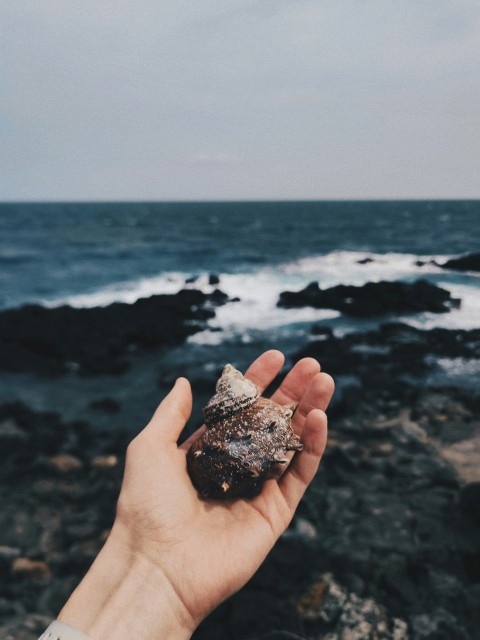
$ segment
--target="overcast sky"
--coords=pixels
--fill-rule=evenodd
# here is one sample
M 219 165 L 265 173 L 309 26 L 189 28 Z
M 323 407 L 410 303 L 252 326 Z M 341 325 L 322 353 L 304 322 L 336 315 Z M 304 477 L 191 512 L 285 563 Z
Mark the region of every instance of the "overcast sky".
M 476 0 L 31 0 L 4 0 L 0 6 L 0 63 L 1 67 L 0 200 L 95 199 L 129 200 L 391 198 L 480 198 L 480 3 Z

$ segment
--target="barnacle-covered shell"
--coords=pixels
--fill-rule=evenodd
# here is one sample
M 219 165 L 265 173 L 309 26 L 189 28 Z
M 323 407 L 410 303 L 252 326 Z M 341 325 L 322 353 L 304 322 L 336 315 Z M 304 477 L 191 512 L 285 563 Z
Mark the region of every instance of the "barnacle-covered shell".
M 193 483 L 202 497 L 223 498 L 253 497 L 259 493 L 264 481 L 271 476 L 277 464 L 287 464 L 286 451 L 301 450 L 303 446 L 292 428 L 291 420 L 295 406 L 283 406 L 269 399 L 261 397 L 258 387 L 246 378 L 231 365 L 226 365 L 217 384 L 216 393 L 203 410 L 207 429 L 192 445 L 187 456 L 188 470 Z
M 242 411 L 255 403 L 260 396 L 260 392 L 257 386 L 251 381 L 247 379 L 237 370 L 232 365 L 227 364 L 224 368 L 221 376 L 217 382 L 215 395 L 209 401 L 203 410 L 204 417 L 207 428 L 212 426 L 219 421 Z

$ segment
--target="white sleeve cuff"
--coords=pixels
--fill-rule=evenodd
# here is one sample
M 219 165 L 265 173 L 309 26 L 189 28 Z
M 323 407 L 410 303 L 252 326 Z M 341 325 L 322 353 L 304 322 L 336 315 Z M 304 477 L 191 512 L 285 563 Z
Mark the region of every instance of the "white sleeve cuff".
M 40 640 L 91 640 L 87 635 L 71 626 L 55 619 L 49 626 L 39 639 Z

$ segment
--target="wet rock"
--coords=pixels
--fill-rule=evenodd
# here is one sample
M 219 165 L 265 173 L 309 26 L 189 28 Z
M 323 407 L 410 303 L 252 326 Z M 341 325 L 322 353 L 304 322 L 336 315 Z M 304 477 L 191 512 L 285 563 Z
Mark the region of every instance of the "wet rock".
M 455 640 L 469 640 L 469 635 L 459 626 L 456 618 L 443 608 L 436 608 L 433 612 L 426 614 L 416 616 L 412 616 L 411 623 L 414 640 L 451 640 L 455 637 Z
M 397 440 L 405 443 L 409 441 L 418 441 L 424 443 L 428 442 L 428 437 L 426 431 L 415 422 L 409 419 L 409 409 L 402 411 L 401 418 L 400 427 L 396 432 L 396 438 Z
M 475 420 L 472 410 L 465 406 L 461 401 L 452 399 L 451 395 L 433 391 L 424 394 L 416 403 L 412 414 L 415 420 L 432 436 L 444 442 L 452 443 L 461 441 L 471 437 L 480 427 L 480 423 Z
M 332 623 L 339 617 L 348 597 L 346 590 L 336 583 L 331 575 L 327 574 L 316 582 L 309 586 L 306 592 L 299 596 L 295 604 L 298 613 L 305 619 L 314 620 L 319 620 L 328 623 Z
M 12 567 L 12 572 L 13 576 L 35 579 L 47 580 L 51 578 L 51 572 L 49 566 L 44 561 L 38 560 L 31 560 L 25 557 L 19 557 L 14 560 Z
M 211 273 L 209 276 L 208 281 L 209 285 L 218 285 L 220 282 L 220 278 L 217 274 Z
M 217 305 L 221 305 L 226 304 L 229 300 L 228 295 L 223 292 L 219 289 L 215 289 L 210 295 L 210 298 L 209 298 L 211 302 Z
M 415 313 L 423 311 L 428 311 L 436 313 L 444 313 L 459 306 L 460 301 L 452 298 L 449 292 L 424 280 L 419 280 L 413 283 L 389 282 L 368 283 L 362 286 L 340 285 L 327 289 L 321 290 L 317 282 L 312 282 L 304 289 L 298 292 L 291 292 L 287 291 L 280 294 L 278 306 L 287 308 L 308 306 L 338 310 L 347 315 L 358 317 L 372 317 L 392 313 Z
M 21 449 L 26 444 L 28 437 L 24 430 L 23 431 L 13 419 L 6 419 L 0 422 L 0 447 L 3 454 L 8 454 L 15 450 Z
M 68 473 L 72 472 L 79 471 L 83 468 L 83 462 L 71 454 L 61 453 L 56 455 L 49 458 L 48 463 L 51 467 L 60 473 Z
M 443 268 L 464 271 L 480 271 L 480 253 L 473 253 L 462 256 L 458 258 L 451 259 L 441 265 Z
M 300 636 L 296 634 L 286 631 L 279 631 L 275 630 L 269 632 L 265 634 L 254 638 L 250 638 L 249 640 L 308 640 L 304 636 Z
M 23 448 L 11 452 L 0 468 L 0 575 L 9 579 L 0 580 L 0 637 L 25 638 L 32 636 L 36 640 L 47 625 L 31 634 L 23 623 L 29 613 L 37 611 L 54 618 L 105 542 L 106 533 L 112 524 L 122 475 L 121 453 L 114 453 L 115 435 L 109 440 L 108 433 L 97 432 L 83 442 L 77 451 L 77 435 L 86 433 L 83 427 L 77 429 L 78 425 L 63 423 L 56 414 L 35 412 L 18 403 L 0 406 L 0 421 L 11 421 L 27 435 Z M 99 446 L 111 451 L 110 455 L 98 455 Z M 99 457 L 97 467 L 84 463 Z M 78 455 L 68 453 L 64 450 L 72 447 Z
M 111 454 L 109 455 L 105 455 L 95 456 L 90 462 L 91 467 L 97 469 L 110 469 L 118 465 L 118 456 Z
M 480 482 L 480 429 L 479 432 L 470 438 L 444 446 L 438 445 L 439 454 L 449 463 L 454 467 L 461 481 L 465 483 L 476 483 Z
M 322 362 L 322 368 L 337 378 L 356 379 L 357 391 L 351 385 L 346 393 L 335 394 L 334 403 L 345 412 L 354 410 L 359 395 L 363 398 L 365 387 L 388 393 L 391 400 L 397 401 L 402 395 L 407 377 L 424 376 L 431 370 L 436 370 L 436 357 L 476 359 L 480 358 L 480 329 L 458 330 L 436 329 L 428 331 L 419 329 L 400 323 L 385 323 L 377 330 L 361 333 L 351 333 L 339 338 L 327 331 L 305 345 L 294 357 L 294 361 L 307 356 L 315 357 Z M 356 395 L 353 402 L 349 401 L 352 394 Z M 448 397 L 453 395 L 449 389 Z
M 316 539 L 318 535 L 318 532 L 316 528 L 311 522 L 304 518 L 300 517 L 296 517 L 292 526 L 291 526 L 284 532 L 283 536 L 284 538 L 295 537 L 307 541 Z
M 357 264 L 359 264 L 363 265 L 368 264 L 374 262 L 374 260 L 373 259 L 369 257 L 367 257 L 357 260 Z
M 38 601 L 38 609 L 41 611 L 45 611 L 52 612 L 52 619 L 56 617 L 57 613 L 61 610 L 66 601 L 77 585 L 72 580 L 54 579 L 43 585 Z
M 409 640 L 408 625 L 405 621 L 388 614 L 385 608 L 370 598 L 362 598 L 340 586 L 334 579 L 331 574 L 325 574 L 316 582 L 309 587 L 296 601 L 296 609 L 304 621 L 309 636 L 324 640 L 390 640 Z
M 385 457 L 389 457 L 393 455 L 395 451 L 394 445 L 393 444 L 389 442 L 384 442 L 386 443 L 381 443 L 378 445 L 376 447 L 373 451 L 374 454 L 380 456 Z
M 3 506 L 0 510 L 0 544 L 9 547 L 17 547 L 24 550 L 33 548 L 37 542 L 41 533 L 41 526 L 36 520 L 34 511 L 26 505 L 24 500 L 18 501 L 16 505 L 12 504 L 12 500 L 8 494 L 16 494 L 8 488 L 0 493 L 0 504 Z
M 480 526 L 480 482 L 473 482 L 462 487 L 459 497 L 460 506 L 465 516 L 475 522 Z
M 26 371 L 46 375 L 58 375 L 71 371 L 87 375 L 104 373 L 121 374 L 129 368 L 128 354 L 135 350 L 149 350 L 161 347 L 181 344 L 185 339 L 206 327 L 206 321 L 215 315 L 214 307 L 226 302 L 229 297 L 218 290 L 209 295 L 194 289 L 185 289 L 173 295 L 158 295 L 138 300 L 134 304 L 115 303 L 106 307 L 84 308 L 79 309 L 66 306 L 54 308 L 47 308 L 36 305 L 28 305 L 21 308 L 0 312 L 0 369 L 15 372 Z
M 94 539 L 98 534 L 98 524 L 95 520 L 91 521 L 82 518 L 81 520 L 68 523 L 64 525 L 64 531 L 66 535 L 72 541 L 81 541 L 89 539 Z
M 21 554 L 21 550 L 16 547 L 12 547 L 4 545 L 0 545 L 0 570 L 5 571 L 9 570 L 14 560 L 18 558 Z
M 331 328 L 321 325 L 313 325 L 311 331 L 312 335 L 315 335 L 317 340 L 326 339 L 324 340 L 330 339 L 334 339 L 334 334 Z
M 4 624 L 0 624 L 0 637 L 4 640 L 37 640 L 40 635 L 44 632 L 52 620 L 52 617 L 36 614 L 31 614 L 23 618 L 18 617 Z
M 111 398 L 105 397 L 107 398 L 102 398 L 91 401 L 88 406 L 95 411 L 99 411 L 110 414 L 115 414 L 120 412 L 121 405 L 118 401 Z
M 47 470 L 56 474 L 80 471 L 87 460 L 92 458 L 101 451 L 105 451 L 109 454 L 124 453 L 128 439 L 122 430 L 112 430 L 101 431 L 97 429 L 94 436 L 87 422 L 80 421 L 64 423 L 58 414 L 51 412 L 36 412 L 31 410 L 22 403 L 17 402 L 0 405 L 0 422 L 9 422 L 15 424 L 15 429 L 23 432 L 18 446 L 13 446 L 9 449 L 5 448 L 8 453 L 0 466 L 0 484 L 10 482 L 18 486 L 20 478 L 28 482 L 28 478 L 41 472 L 43 482 L 48 476 Z M 33 487 L 34 482 L 28 486 Z
M 10 561 L 17 558 L 20 554 L 20 550 L 19 549 L 15 547 L 11 547 L 4 545 L 0 545 L 0 559 Z
M 0 596 L 0 620 L 4 620 L 8 618 L 14 618 L 17 616 L 25 616 L 25 608 L 20 602 L 11 600 Z M 4 638 L 1 634 L 0 637 Z
M 282 617 L 288 617 L 285 604 L 282 606 L 273 593 L 261 591 L 254 591 L 244 590 L 238 594 L 231 609 L 227 625 L 227 631 L 224 637 L 247 637 L 251 635 L 251 630 L 256 627 L 259 631 L 264 633 L 276 627 L 282 629 Z

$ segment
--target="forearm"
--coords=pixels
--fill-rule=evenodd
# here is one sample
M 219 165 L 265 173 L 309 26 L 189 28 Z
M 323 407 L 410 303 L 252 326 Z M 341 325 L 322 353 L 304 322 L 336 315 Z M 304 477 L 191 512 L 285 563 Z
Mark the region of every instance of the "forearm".
M 146 557 L 130 551 L 111 535 L 90 569 L 59 614 L 58 619 L 81 630 L 93 640 L 130 640 L 135 637 L 144 640 L 182 640 L 191 638 L 195 625 L 171 584 L 159 567 L 153 563 Z

